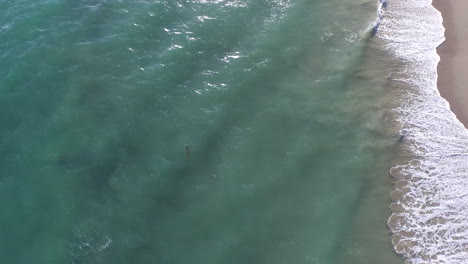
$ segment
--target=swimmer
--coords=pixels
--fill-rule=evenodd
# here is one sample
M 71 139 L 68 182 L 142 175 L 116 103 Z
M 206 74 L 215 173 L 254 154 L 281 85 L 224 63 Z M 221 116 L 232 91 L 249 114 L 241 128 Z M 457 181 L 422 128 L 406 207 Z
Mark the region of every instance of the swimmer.
M 190 148 L 187 144 L 185 147 L 186 153 L 186 159 L 189 160 L 190 158 Z

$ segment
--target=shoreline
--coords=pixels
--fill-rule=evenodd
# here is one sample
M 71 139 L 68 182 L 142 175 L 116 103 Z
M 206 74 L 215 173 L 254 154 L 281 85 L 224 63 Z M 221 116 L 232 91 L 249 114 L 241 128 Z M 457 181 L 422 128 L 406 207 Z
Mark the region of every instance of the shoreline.
M 442 13 L 443 21 L 443 25 L 445 28 L 445 40 L 437 49 L 440 59 L 437 69 L 438 74 L 437 87 L 442 97 L 449 102 L 451 110 L 465 127 L 468 127 L 468 104 L 464 103 L 468 101 L 468 90 L 465 86 L 468 80 L 468 76 L 464 71 L 468 66 L 468 50 L 463 47 L 468 47 L 468 35 L 465 30 L 468 26 L 468 19 L 463 12 L 468 9 L 468 2 L 461 0 L 433 0 L 433 6 Z
M 392 234 L 392 243 L 396 252 L 405 258 L 405 263 L 457 263 L 468 258 L 467 245 L 462 243 L 468 236 L 468 229 L 458 228 L 467 216 L 468 196 L 465 195 L 466 185 L 465 173 L 468 156 L 463 154 L 468 152 L 468 131 L 460 120 L 467 120 L 463 114 L 468 113 L 468 109 L 463 109 L 463 99 L 456 94 L 463 91 L 463 77 L 453 79 L 463 75 L 463 68 L 459 68 L 460 62 L 468 61 L 468 57 L 452 62 L 461 55 L 455 53 L 459 44 L 453 36 L 463 36 L 464 32 L 460 33 L 457 18 L 464 9 L 454 5 L 457 9 L 452 19 L 452 6 L 445 2 L 433 2 L 433 0 L 415 0 L 390 2 L 388 12 L 382 24 L 380 37 L 384 40 L 383 48 L 395 57 L 395 64 L 389 80 L 390 91 L 394 96 L 394 105 L 395 120 L 402 136 L 394 165 L 389 172 L 394 181 L 394 189 L 390 194 L 392 202 L 390 206 L 391 214 L 387 222 Z M 454 113 L 453 107 L 458 107 L 457 116 Z M 457 23 L 457 29 L 449 23 Z M 447 59 L 454 58 L 445 64 Z

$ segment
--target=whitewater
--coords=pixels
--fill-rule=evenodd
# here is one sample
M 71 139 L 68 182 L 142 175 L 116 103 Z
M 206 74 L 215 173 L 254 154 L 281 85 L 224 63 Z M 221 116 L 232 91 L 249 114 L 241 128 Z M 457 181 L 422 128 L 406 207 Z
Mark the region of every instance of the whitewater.
M 392 242 L 396 251 L 406 257 L 405 263 L 467 263 L 468 257 L 468 131 L 450 110 L 449 103 L 441 97 L 437 87 L 437 66 L 440 58 L 435 49 L 444 41 L 444 30 L 441 13 L 433 7 L 431 0 L 414 0 L 410 1 L 390 1 L 384 18 L 381 22 L 377 36 L 382 41 L 383 49 L 397 59 L 389 77 L 389 88 L 393 94 L 393 115 L 400 130 L 400 138 L 401 142 L 400 157 L 390 171 L 395 180 L 395 190 L 391 193 L 392 201 L 391 208 L 392 214 L 387 223 L 394 234 Z

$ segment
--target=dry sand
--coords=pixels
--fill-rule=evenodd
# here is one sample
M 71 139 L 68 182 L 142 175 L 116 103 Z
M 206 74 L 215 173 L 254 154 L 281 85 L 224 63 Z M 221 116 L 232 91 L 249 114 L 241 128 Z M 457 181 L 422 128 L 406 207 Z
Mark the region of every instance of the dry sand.
M 451 109 L 456 115 L 459 120 L 468 128 L 468 16 L 466 13 L 468 10 L 468 0 L 434 0 L 433 4 L 442 14 L 444 22 L 446 41 L 436 49 L 441 58 L 438 68 L 438 87 L 441 94 L 450 104 Z

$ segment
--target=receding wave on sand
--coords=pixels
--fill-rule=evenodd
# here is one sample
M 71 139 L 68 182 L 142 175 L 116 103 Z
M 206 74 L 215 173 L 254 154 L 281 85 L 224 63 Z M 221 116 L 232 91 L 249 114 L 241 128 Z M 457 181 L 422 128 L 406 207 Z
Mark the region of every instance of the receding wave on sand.
M 466 223 L 468 216 L 468 181 L 466 181 L 468 169 L 468 133 L 464 126 L 451 111 L 448 102 L 440 96 L 437 86 L 437 66 L 440 58 L 435 49 L 444 41 L 444 30 L 441 13 L 433 7 L 431 0 L 413 0 L 409 1 L 390 1 L 384 19 L 381 23 L 377 35 L 383 42 L 383 49 L 395 57 L 398 65 L 390 75 L 391 83 L 389 88 L 397 91 L 394 102 L 395 118 L 400 128 L 401 151 L 400 158 L 390 172 L 395 180 L 395 189 L 392 193 L 391 215 L 388 224 L 393 233 L 392 242 L 396 251 L 406 257 L 406 263 L 462 263 L 468 259 L 468 227 Z

